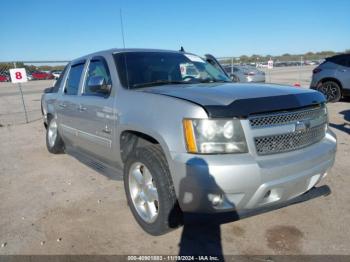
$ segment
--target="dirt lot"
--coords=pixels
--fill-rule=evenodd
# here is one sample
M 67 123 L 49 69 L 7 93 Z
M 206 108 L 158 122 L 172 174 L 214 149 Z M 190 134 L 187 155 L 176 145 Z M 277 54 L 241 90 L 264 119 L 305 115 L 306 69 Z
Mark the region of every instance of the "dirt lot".
M 45 81 L 29 82 L 23 87 L 28 108 L 32 111 L 29 124 L 23 124 L 23 114 L 16 88 L 7 84 L 0 84 L 0 143 L 0 254 L 178 254 L 179 250 L 206 251 L 222 249 L 225 254 L 350 254 L 350 229 L 348 225 L 350 218 L 350 161 L 350 102 L 345 101 L 329 105 L 331 126 L 338 137 L 338 151 L 335 166 L 322 183 L 330 186 L 332 194 L 271 212 L 219 225 L 187 225 L 163 236 L 153 237 L 144 233 L 135 222 L 127 206 L 122 182 L 105 177 L 68 155 L 52 155 L 47 152 L 44 137 L 45 131 L 40 118 L 40 91 L 51 83 Z M 271 73 L 272 82 L 291 83 L 298 78 L 297 73 L 281 71 Z M 306 83 L 310 70 L 304 73 Z

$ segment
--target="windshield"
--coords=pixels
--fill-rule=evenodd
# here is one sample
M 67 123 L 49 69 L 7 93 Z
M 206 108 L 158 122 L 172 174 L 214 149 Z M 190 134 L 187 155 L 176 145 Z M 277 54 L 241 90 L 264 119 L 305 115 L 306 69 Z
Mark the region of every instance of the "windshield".
M 230 79 L 222 72 L 199 57 L 191 54 L 187 54 L 166 52 L 127 52 L 123 53 L 118 53 L 114 55 L 119 77 L 122 85 L 127 88 L 132 89 L 151 86 L 169 84 L 203 83 L 218 82 L 230 82 Z

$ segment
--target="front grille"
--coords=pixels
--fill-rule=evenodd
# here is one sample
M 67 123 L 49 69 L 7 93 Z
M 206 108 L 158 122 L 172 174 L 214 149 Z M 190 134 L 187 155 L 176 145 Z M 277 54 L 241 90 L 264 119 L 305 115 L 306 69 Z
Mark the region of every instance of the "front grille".
M 325 136 L 327 121 L 327 112 L 324 104 L 322 106 L 287 112 L 280 112 L 268 114 L 251 116 L 249 120 L 251 128 L 254 129 L 254 139 L 256 150 L 258 155 L 265 155 L 286 152 L 296 150 L 311 145 L 320 141 Z M 281 127 L 286 125 L 293 126 L 295 127 L 288 133 L 281 133 Z M 268 133 L 264 132 L 264 136 L 259 136 L 259 132 L 267 128 L 269 128 Z
M 250 126 L 253 128 L 259 128 L 280 125 L 290 124 L 294 122 L 310 119 L 316 119 L 325 116 L 326 113 L 324 106 L 319 107 L 300 110 L 283 113 L 275 113 L 261 116 L 257 115 L 253 116 L 249 118 Z
M 316 127 L 310 128 L 305 131 L 289 133 L 278 135 L 269 136 L 263 137 L 259 137 L 255 138 L 255 143 L 257 152 L 259 155 L 263 155 L 279 153 L 295 150 L 314 144 L 321 140 L 325 136 L 326 124 L 321 125 Z

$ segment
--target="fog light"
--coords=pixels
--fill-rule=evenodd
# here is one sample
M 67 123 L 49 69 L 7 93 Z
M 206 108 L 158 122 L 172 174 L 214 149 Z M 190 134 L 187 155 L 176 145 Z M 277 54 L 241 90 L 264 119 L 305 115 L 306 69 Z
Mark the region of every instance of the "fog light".
M 208 195 L 209 199 L 213 205 L 214 206 L 218 206 L 222 204 L 223 200 L 221 195 L 210 194 Z

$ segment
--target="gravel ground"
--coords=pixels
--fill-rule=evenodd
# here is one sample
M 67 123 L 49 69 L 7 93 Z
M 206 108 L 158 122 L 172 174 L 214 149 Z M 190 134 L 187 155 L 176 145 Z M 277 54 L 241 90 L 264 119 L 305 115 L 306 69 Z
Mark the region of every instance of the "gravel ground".
M 348 225 L 350 218 L 350 179 L 349 175 L 350 165 L 350 119 L 349 100 L 329 105 L 331 127 L 338 136 L 338 150 L 335 166 L 322 183 L 330 186 L 333 194 L 270 212 L 233 222 L 203 225 L 199 224 L 189 224 L 163 236 L 155 237 L 148 235 L 141 230 L 134 220 L 127 206 L 122 182 L 105 177 L 72 157 L 64 154 L 60 155 L 49 154 L 45 146 L 45 130 L 40 119 L 40 91 L 51 83 L 46 81 L 28 82 L 23 88 L 28 107 L 35 112 L 29 124 L 23 124 L 23 114 L 9 115 L 15 111 L 21 112 L 21 105 L 15 87 L 0 83 L 0 144 L 0 254 L 175 254 L 184 251 L 222 250 L 224 254 L 350 254 L 350 229 Z M 291 73 L 282 72 L 285 76 L 277 74 L 280 82 L 291 79 Z

